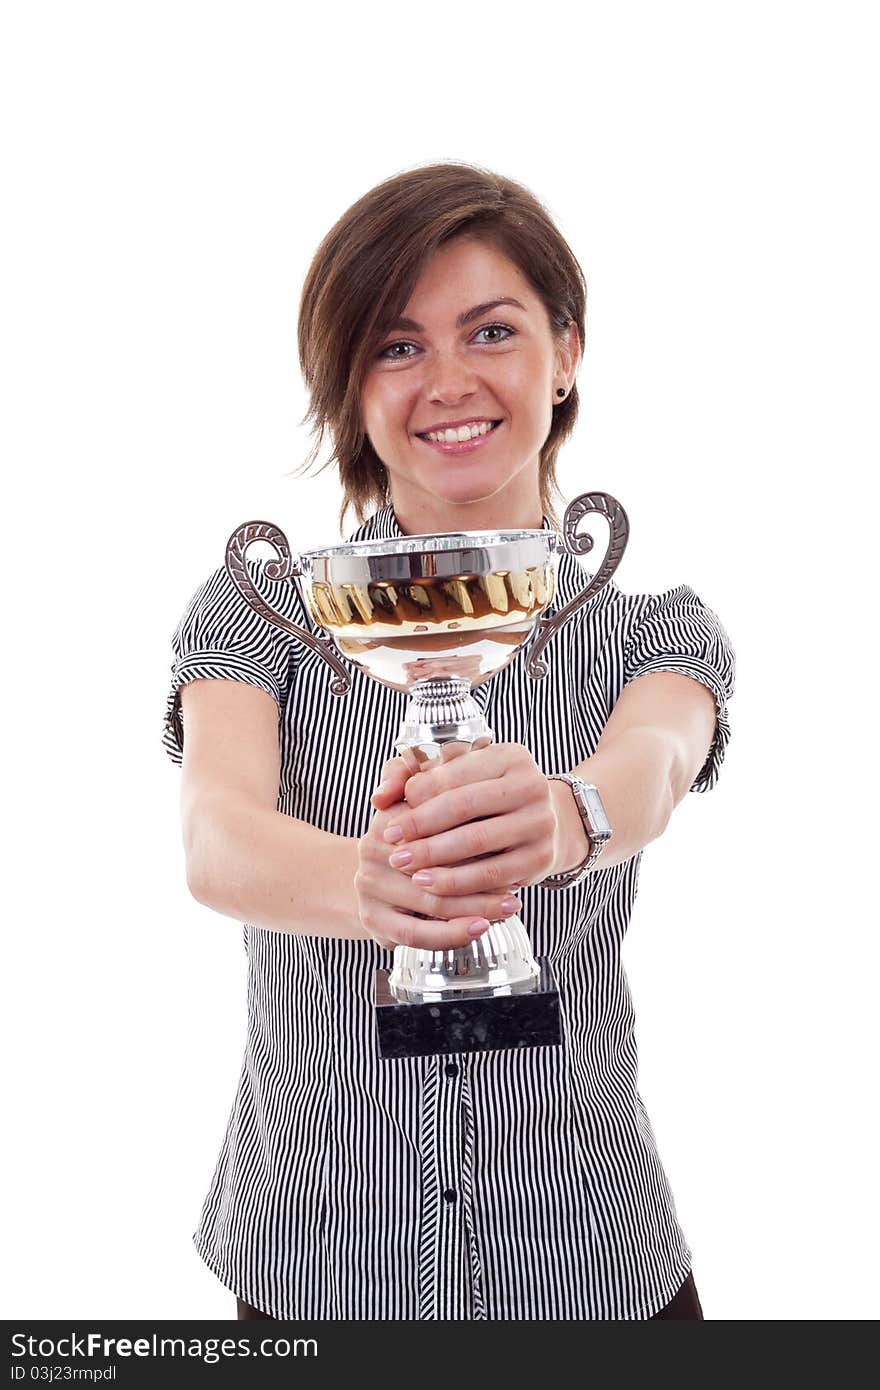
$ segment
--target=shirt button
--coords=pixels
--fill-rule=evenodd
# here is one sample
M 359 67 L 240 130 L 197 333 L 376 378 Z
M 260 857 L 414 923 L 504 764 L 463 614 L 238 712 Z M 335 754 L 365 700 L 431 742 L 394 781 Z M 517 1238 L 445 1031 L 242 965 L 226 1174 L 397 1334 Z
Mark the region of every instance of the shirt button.
M 459 1069 L 457 1065 L 453 1063 L 447 1063 L 445 1067 L 445 1073 L 447 1077 L 453 1078 L 457 1076 Z
M 444 1200 L 449 1203 L 454 1203 L 457 1199 L 457 1192 L 453 1189 L 449 1188 L 444 1190 L 443 1195 Z

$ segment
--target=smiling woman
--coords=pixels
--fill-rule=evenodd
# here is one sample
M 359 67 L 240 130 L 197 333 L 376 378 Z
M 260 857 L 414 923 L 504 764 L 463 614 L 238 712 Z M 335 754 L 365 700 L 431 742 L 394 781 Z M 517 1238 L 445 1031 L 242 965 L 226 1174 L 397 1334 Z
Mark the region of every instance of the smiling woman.
M 687 583 L 658 594 L 624 594 L 611 579 L 555 635 L 544 680 L 528 680 L 524 648 L 486 681 L 478 642 L 470 646 L 474 698 L 498 742 L 465 750 L 455 739 L 419 772 L 389 754 L 389 731 L 401 726 L 407 693 L 356 675 L 344 702 L 330 695 L 323 659 L 246 604 L 222 565 L 195 593 L 177 627 L 164 741 L 174 761 L 185 762 L 180 688 L 186 684 L 188 866 L 199 901 L 245 923 L 249 999 L 246 1055 L 223 1145 L 195 1237 L 198 1253 L 237 1296 L 240 1316 L 331 1319 L 700 1319 L 689 1249 L 638 1088 L 635 1018 L 621 958 L 645 847 L 662 835 L 679 801 L 715 786 L 731 732 L 726 704 L 734 690 L 734 652 L 721 622 Z M 365 194 L 326 235 L 307 274 L 300 307 L 299 346 L 318 442 L 329 429 L 343 493 L 339 526 L 352 505 L 360 523 L 347 540 L 423 546 L 425 532 L 559 529 L 552 505 L 558 449 L 575 424 L 586 293 L 579 265 L 544 208 L 521 184 L 469 165 L 439 164 L 404 172 Z M 520 908 L 534 954 L 551 962 L 565 1019 L 562 1044 L 383 1060 L 376 1053 L 373 983 L 396 943 L 440 951 L 467 944 Z M 568 551 L 560 555 L 555 592 L 518 588 L 549 617 L 575 607 L 586 577 Z M 321 636 L 296 588 L 254 566 L 252 580 L 269 606 Z M 254 701 L 229 698 L 232 681 L 259 688 Z M 590 824 L 577 784 L 608 817 Z M 488 587 L 480 602 L 508 603 L 505 583 Z M 423 584 L 409 598 L 431 606 Z

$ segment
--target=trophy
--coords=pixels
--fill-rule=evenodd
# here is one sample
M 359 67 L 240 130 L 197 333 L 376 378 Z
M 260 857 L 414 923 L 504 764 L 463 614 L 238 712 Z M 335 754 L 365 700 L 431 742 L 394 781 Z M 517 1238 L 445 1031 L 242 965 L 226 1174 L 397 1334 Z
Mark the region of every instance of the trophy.
M 452 742 L 460 753 L 490 745 L 495 739 L 470 689 L 504 668 L 533 635 L 527 659 L 527 675 L 538 681 L 548 674 L 541 655 L 555 631 L 610 580 L 623 555 L 630 530 L 626 513 L 618 501 L 604 492 L 577 496 L 565 510 L 562 535 L 552 530 L 466 531 L 349 543 L 292 554 L 285 534 L 271 522 L 251 521 L 237 527 L 227 542 L 225 564 L 233 584 L 253 610 L 322 656 L 334 673 L 328 689 L 339 698 L 351 689 L 346 660 L 378 682 L 409 694 L 410 698 L 394 748 L 413 772 L 423 769 Z M 524 924 L 516 914 L 496 923 L 467 946 L 440 951 L 397 945 L 391 969 L 375 972 L 375 1011 L 379 1057 L 385 1059 L 560 1044 L 561 1030 L 558 990 L 549 959 L 535 960 Z M 593 512 L 609 523 L 609 539 L 601 566 L 580 593 L 551 618 L 542 616 L 554 596 L 559 553 L 588 554 L 594 538 L 576 533 L 580 521 Z M 263 573 L 270 579 L 300 581 L 305 606 L 322 635 L 313 635 L 270 607 L 254 587 L 244 559 L 250 544 L 267 541 L 281 558 L 264 563 Z

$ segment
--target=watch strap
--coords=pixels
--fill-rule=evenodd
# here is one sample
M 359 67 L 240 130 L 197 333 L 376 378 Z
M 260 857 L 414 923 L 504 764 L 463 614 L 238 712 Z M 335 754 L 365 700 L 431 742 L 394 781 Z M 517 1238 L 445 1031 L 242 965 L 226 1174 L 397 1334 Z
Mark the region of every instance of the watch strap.
M 562 780 L 570 786 L 587 837 L 589 848 L 587 855 L 581 864 L 566 872 L 547 876 L 538 886 L 554 890 L 572 887 L 582 882 L 601 853 L 607 840 L 596 839 L 585 807 L 575 790 L 584 784 L 582 780 L 569 773 L 548 774 L 548 780 Z

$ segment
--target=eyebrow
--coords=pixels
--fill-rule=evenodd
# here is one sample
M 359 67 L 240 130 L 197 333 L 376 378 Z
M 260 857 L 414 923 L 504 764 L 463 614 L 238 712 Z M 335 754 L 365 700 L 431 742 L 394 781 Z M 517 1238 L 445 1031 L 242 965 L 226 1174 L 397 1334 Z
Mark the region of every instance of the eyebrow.
M 460 314 L 456 320 L 456 327 L 463 327 L 477 318 L 497 307 L 503 305 L 513 306 L 527 312 L 524 305 L 514 298 L 510 297 L 502 297 L 479 304 Z M 398 329 L 416 332 L 424 332 L 423 326 L 408 318 L 401 317 L 388 325 L 385 331 L 390 332 Z

